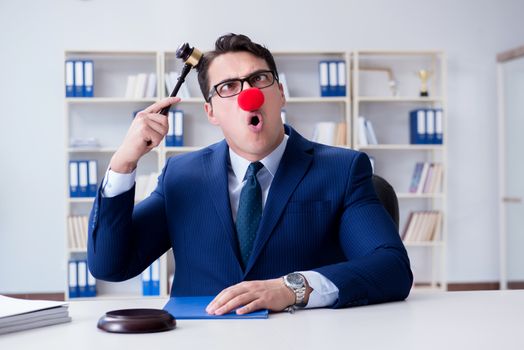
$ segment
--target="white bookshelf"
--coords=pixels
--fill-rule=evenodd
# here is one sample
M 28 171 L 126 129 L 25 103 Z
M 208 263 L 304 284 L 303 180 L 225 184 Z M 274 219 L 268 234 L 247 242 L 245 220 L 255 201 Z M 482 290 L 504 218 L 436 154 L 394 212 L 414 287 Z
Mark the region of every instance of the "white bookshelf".
M 447 133 L 445 128 L 447 124 L 444 117 L 444 145 L 409 145 L 409 110 L 419 107 L 441 107 L 446 117 L 445 60 L 443 53 L 436 51 L 366 51 L 273 52 L 279 73 L 285 75 L 289 92 L 285 109 L 287 122 L 305 137 L 311 139 L 317 123 L 326 121 L 346 124 L 346 143 L 340 147 L 359 149 L 374 157 L 376 172 L 390 182 L 396 190 L 399 200 L 402 231 L 410 211 L 439 209 L 443 214 L 442 229 L 437 240 L 426 242 L 405 242 L 415 275 L 415 281 L 434 288 L 445 289 L 446 218 Z M 93 98 L 65 98 L 66 160 L 94 159 L 98 162 L 98 182 L 102 179 L 111 157 L 123 139 L 131 122 L 133 113 L 166 96 L 165 79 L 166 73 L 181 70 L 181 64 L 173 52 L 149 51 L 72 51 L 65 51 L 65 59 L 90 59 L 94 61 L 95 79 Z M 198 85 L 196 72 L 191 72 L 185 80 L 190 96 L 172 108 L 184 111 L 184 147 L 166 147 L 164 141 L 138 163 L 137 176 L 161 171 L 168 157 L 198 150 L 223 138 L 219 128 L 208 123 L 203 106 L 204 102 Z M 347 95 L 342 97 L 320 97 L 318 62 L 325 60 L 343 60 L 346 64 Z M 443 164 L 442 192 L 415 194 L 407 192 L 414 165 L 418 161 L 437 161 Z M 391 67 L 399 84 L 399 95 L 391 96 L 387 86 L 368 85 L 362 90 L 363 79 L 361 67 L 372 64 Z M 157 93 L 155 98 L 125 98 L 127 76 L 144 72 L 157 74 Z M 98 298 L 115 298 L 136 297 L 141 295 L 141 281 L 139 277 L 120 283 L 98 282 Z M 375 126 L 379 141 L 378 145 L 360 145 L 358 141 L 357 116 L 362 114 L 370 118 Z M 69 198 L 69 182 L 66 186 L 67 215 L 88 215 L 94 198 Z M 169 292 L 169 276 L 175 271 L 172 253 L 168 252 L 161 259 L 161 297 L 167 297 Z M 423 64 L 436 72 L 430 81 L 430 97 L 418 97 L 419 80 L 413 72 Z M 97 147 L 75 148 L 69 146 L 69 138 L 89 138 L 96 137 L 100 143 Z M 86 255 L 85 250 L 67 248 L 67 259 Z
M 441 230 L 432 241 L 405 241 L 414 273 L 415 287 L 419 285 L 435 289 L 446 289 L 446 264 L 447 221 L 446 208 L 447 171 L 446 94 L 446 64 L 444 52 L 436 51 L 391 51 L 368 50 L 354 52 L 352 64 L 353 148 L 361 150 L 374 158 L 374 172 L 389 181 L 395 189 L 399 200 L 400 218 L 400 234 L 404 229 L 411 211 L 439 210 L 442 214 Z M 443 137 L 444 141 L 443 145 L 425 144 L 410 144 L 409 135 L 409 111 L 419 108 L 443 108 Z M 414 167 L 416 162 L 437 162 L 442 164 L 443 172 L 441 190 L 436 193 L 425 193 L 415 194 L 408 191 Z M 379 144 L 359 144 L 358 116 L 363 116 L 372 122 Z M 420 80 L 415 72 L 420 69 L 431 70 L 432 75 L 428 81 L 429 97 L 419 97 Z

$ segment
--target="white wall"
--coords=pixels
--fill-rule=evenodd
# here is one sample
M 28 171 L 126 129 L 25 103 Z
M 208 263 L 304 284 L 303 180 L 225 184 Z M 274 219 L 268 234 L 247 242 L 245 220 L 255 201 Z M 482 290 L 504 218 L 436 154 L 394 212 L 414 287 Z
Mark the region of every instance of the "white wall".
M 67 0 L 0 0 L 0 237 L 0 293 L 61 291 L 65 284 L 65 148 L 63 98 L 63 51 L 71 49 L 146 50 L 174 50 L 181 41 L 188 41 L 202 48 L 211 48 L 217 36 L 229 32 L 244 33 L 274 50 L 429 49 L 442 49 L 448 53 L 449 165 L 449 231 L 448 274 L 450 282 L 491 281 L 498 279 L 496 117 L 495 53 L 523 44 L 524 28 L 521 24 L 524 2 L 517 0 L 433 0 L 321 0 L 269 0 L 253 4 L 241 0 L 167 1 L 95 0 L 89 1 Z

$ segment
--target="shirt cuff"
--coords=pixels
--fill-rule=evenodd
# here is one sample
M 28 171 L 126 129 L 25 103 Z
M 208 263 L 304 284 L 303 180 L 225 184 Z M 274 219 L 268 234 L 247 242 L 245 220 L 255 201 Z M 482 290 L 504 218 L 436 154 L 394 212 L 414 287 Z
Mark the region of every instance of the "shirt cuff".
M 101 193 L 103 197 L 108 198 L 115 197 L 121 194 L 130 190 L 133 186 L 135 181 L 136 175 L 136 169 L 131 172 L 126 174 L 118 173 L 114 171 L 109 168 L 106 173 L 102 183 L 103 183 L 102 189 Z
M 339 290 L 336 285 L 327 278 L 321 274 L 315 271 L 302 271 L 298 273 L 303 275 L 306 279 L 310 287 L 313 289 L 309 296 L 308 303 L 304 308 L 312 308 L 325 307 L 333 305 L 338 299 L 339 294 Z

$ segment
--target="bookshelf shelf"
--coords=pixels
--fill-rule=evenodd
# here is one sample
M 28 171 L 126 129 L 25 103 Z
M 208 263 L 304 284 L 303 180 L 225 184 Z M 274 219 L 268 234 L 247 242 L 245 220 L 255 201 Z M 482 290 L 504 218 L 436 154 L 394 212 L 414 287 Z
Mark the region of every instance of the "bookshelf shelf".
M 202 98 L 192 97 L 188 98 L 183 98 L 180 103 L 183 104 L 183 103 L 198 104 L 204 104 L 205 102 L 206 101 Z
M 355 148 L 362 150 L 382 150 L 403 151 L 443 151 L 445 150 L 444 146 L 440 145 L 424 145 L 402 144 L 379 144 L 375 145 L 355 145 Z
M 286 102 L 289 103 L 347 103 L 348 99 L 345 97 L 288 97 L 290 98 L 286 98 Z
M 105 148 L 99 147 L 101 148 L 68 148 L 68 152 L 71 153 L 113 153 L 118 149 L 114 148 Z
M 438 199 L 444 199 L 445 195 L 441 193 L 424 193 L 420 194 L 408 193 L 397 193 L 397 198 L 400 199 L 433 199 L 431 198 Z
M 443 246 L 443 242 L 437 241 L 422 241 L 418 242 L 412 241 L 404 241 L 404 243 L 406 246 L 413 247 L 439 247 Z
M 69 253 L 78 254 L 87 254 L 87 253 L 86 249 L 81 249 L 69 248 L 68 251 Z
M 107 153 L 112 154 L 117 151 L 117 147 L 111 147 L 89 148 L 70 148 L 72 147 L 68 148 L 68 152 L 71 154 L 93 154 L 102 153 L 100 154 Z M 163 147 L 159 145 L 159 146 L 149 151 L 155 154 L 159 154 L 163 152 Z
M 398 102 L 399 103 L 441 103 L 443 98 L 435 97 L 405 97 L 383 96 L 376 97 L 372 96 L 357 96 L 358 100 L 363 103 L 368 102 L 375 102 L 394 103 Z
M 68 202 L 71 203 L 93 203 L 95 197 L 83 197 L 79 198 L 68 198 Z
M 181 146 L 177 147 L 165 147 L 165 152 L 175 152 L 180 153 L 187 152 L 191 152 L 199 150 L 205 147 L 205 146 Z
M 157 98 L 135 98 L 113 97 L 103 97 L 85 98 L 81 98 L 74 97 L 70 98 L 66 98 L 66 102 L 72 104 L 108 104 L 119 103 L 117 104 L 126 103 L 153 103 L 157 101 Z

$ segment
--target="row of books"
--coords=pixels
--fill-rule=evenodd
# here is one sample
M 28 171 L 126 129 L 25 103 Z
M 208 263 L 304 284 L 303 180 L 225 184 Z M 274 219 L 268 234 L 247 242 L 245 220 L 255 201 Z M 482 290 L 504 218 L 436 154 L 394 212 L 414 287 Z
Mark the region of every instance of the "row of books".
M 165 145 L 168 147 L 173 147 L 184 146 L 184 127 L 183 129 L 184 111 L 177 109 L 175 110 L 169 111 L 168 116 L 168 121 L 169 125 L 168 132 L 165 138 Z
M 83 251 L 87 251 L 87 244 L 88 216 L 69 216 L 67 219 L 68 241 L 68 246 L 70 250 Z
M 135 180 L 135 202 L 138 202 L 148 197 L 155 189 L 157 185 L 159 173 L 152 173 L 147 175 L 138 175 Z
M 442 109 L 428 108 L 423 108 L 410 111 L 410 144 L 443 144 L 443 113 Z
M 85 297 L 93 297 L 97 295 L 96 286 L 96 281 L 90 272 L 87 265 L 87 260 L 83 259 L 79 259 L 77 260 L 69 260 L 68 265 L 68 276 L 69 296 L 70 298 Z
M 319 122 L 315 124 L 313 134 L 312 141 L 315 142 L 333 146 L 342 146 L 346 145 L 346 123 L 326 122 Z
M 370 145 L 374 145 L 378 144 L 378 141 L 371 121 L 362 116 L 358 116 L 358 137 L 359 145 L 363 146 Z
M 142 272 L 142 291 L 144 296 L 156 296 L 160 295 L 160 260 L 158 259 L 148 267 Z
M 65 75 L 66 97 L 94 97 L 94 65 L 92 60 L 65 60 Z
M 440 192 L 443 172 L 443 168 L 441 163 L 421 162 L 417 162 L 414 169 L 410 184 L 409 191 L 411 193 L 421 194 L 424 193 L 436 193 Z
M 69 178 L 70 196 L 71 198 L 84 197 L 95 197 L 97 190 L 97 160 L 71 160 L 69 163 Z
M 134 98 L 138 99 L 143 98 L 152 98 L 156 96 L 157 78 L 155 73 L 140 73 L 136 75 L 128 75 L 126 88 L 125 93 L 125 97 L 130 99 Z
M 433 211 L 416 211 L 410 213 L 401 237 L 404 242 L 427 242 L 437 240 L 442 224 L 442 211 L 431 210 Z
M 346 65 L 345 61 L 337 60 L 331 60 L 327 61 L 319 61 L 319 68 L 320 92 L 321 97 L 346 96 L 346 89 L 347 91 L 346 82 Z

